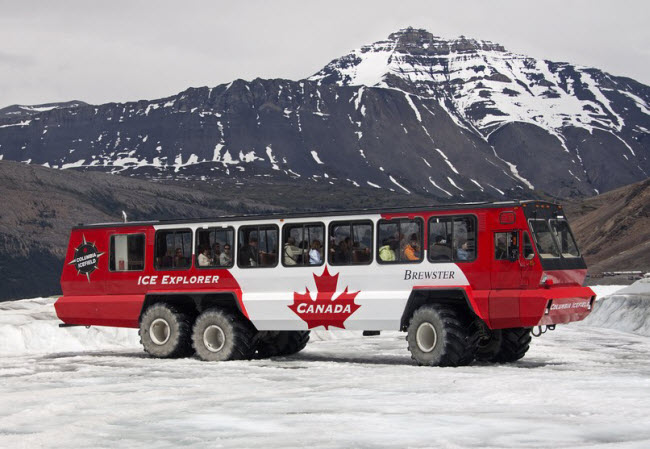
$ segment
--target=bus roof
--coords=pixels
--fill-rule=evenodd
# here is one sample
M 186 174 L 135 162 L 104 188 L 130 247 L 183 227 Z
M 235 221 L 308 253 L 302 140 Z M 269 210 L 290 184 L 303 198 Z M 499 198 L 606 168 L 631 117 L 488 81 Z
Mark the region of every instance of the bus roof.
M 291 213 L 287 212 L 268 214 L 233 215 L 201 218 L 193 218 L 162 220 L 133 221 L 129 222 L 115 222 L 84 224 L 80 223 L 72 229 L 80 229 L 110 227 L 120 227 L 140 225 L 184 224 L 189 222 L 193 223 L 227 221 L 237 221 L 312 217 L 331 216 L 360 215 L 370 213 L 378 214 L 383 213 L 411 213 L 426 210 L 432 210 L 441 211 L 459 209 L 497 208 L 522 205 L 527 203 L 554 204 L 546 201 L 530 200 L 508 200 L 510 201 L 490 202 L 486 201 L 482 202 L 452 203 L 433 205 L 398 207 L 371 208 L 348 210 L 325 210 L 298 212 Z

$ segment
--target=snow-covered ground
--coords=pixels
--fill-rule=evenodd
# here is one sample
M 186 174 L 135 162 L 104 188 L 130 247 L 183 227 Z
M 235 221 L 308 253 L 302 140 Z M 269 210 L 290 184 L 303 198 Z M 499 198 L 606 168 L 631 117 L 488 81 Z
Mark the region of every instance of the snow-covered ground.
M 195 359 L 163 360 L 148 358 L 138 344 L 137 330 L 98 328 L 58 328 L 50 298 L 0 303 L 0 447 L 124 447 L 173 448 L 182 446 L 203 447 L 362 447 L 496 447 L 595 447 L 650 448 L 650 337 L 596 326 L 612 297 L 601 301 L 588 323 L 561 326 L 534 341 L 526 358 L 512 365 L 475 364 L 464 368 L 426 368 L 413 365 L 402 333 L 383 333 L 378 337 L 362 337 L 354 332 L 316 333 L 304 352 L 291 357 L 245 362 L 205 363 Z M 648 313 L 650 300 L 621 315 L 618 323 L 603 323 L 609 327 Z

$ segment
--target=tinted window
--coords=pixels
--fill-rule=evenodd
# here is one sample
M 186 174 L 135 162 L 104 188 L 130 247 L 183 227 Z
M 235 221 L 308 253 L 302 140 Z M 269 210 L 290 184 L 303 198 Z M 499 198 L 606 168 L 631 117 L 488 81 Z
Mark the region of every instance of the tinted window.
M 230 227 L 228 228 L 217 228 L 199 229 L 196 233 L 196 249 L 197 261 L 196 266 L 200 268 L 230 267 L 233 265 L 234 245 L 234 229 Z
M 476 219 L 472 216 L 446 216 L 444 217 L 432 217 L 429 221 L 429 260 L 433 262 L 456 261 L 471 261 L 476 259 Z
M 156 234 L 156 244 L 155 267 L 162 269 L 176 269 L 187 268 L 191 266 L 192 250 L 192 232 L 189 230 L 172 230 L 158 231 Z
M 545 220 L 530 220 L 530 226 L 533 233 L 539 255 L 542 258 L 552 258 L 559 257 L 560 254 L 550 230 L 548 224 Z
M 312 223 L 308 224 L 288 224 L 283 227 L 283 237 L 282 262 L 284 266 L 289 266 L 322 265 L 324 262 L 324 244 L 325 228 L 322 223 Z
M 329 235 L 328 260 L 331 265 L 369 264 L 372 259 L 372 222 L 363 222 L 338 222 L 330 224 Z
M 113 235 L 110 239 L 110 271 L 140 271 L 144 269 L 145 245 L 145 234 L 135 234 L 133 235 Z
M 528 260 L 533 259 L 535 254 L 534 251 L 530 237 L 528 233 L 529 232 L 523 232 L 523 257 Z
M 518 242 L 518 231 L 513 231 L 511 232 L 502 232 L 494 233 L 494 258 L 497 260 L 508 260 L 512 257 L 514 259 L 518 259 L 519 255 Z
M 579 257 L 580 255 L 576 244 L 567 222 L 564 220 L 550 220 L 550 226 L 556 241 L 559 246 L 562 256 L 566 258 L 575 257 Z
M 239 232 L 238 265 L 243 268 L 264 267 L 272 267 L 277 265 L 278 259 L 278 230 L 277 226 L 271 225 L 263 225 L 261 226 L 243 226 L 239 228 Z
M 380 220 L 378 224 L 377 233 L 377 249 L 378 247 L 377 260 L 380 263 L 411 263 L 421 261 L 423 257 L 422 238 L 422 219 L 395 219 L 393 220 Z

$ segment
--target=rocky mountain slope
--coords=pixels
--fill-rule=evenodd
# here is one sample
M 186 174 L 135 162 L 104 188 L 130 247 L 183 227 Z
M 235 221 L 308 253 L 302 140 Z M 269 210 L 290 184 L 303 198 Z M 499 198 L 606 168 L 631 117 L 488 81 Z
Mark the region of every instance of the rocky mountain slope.
M 567 214 L 571 220 L 571 224 L 582 252 L 588 264 L 591 274 L 606 271 L 639 270 L 650 272 L 650 178 L 642 182 L 620 188 L 602 195 L 586 199 L 580 203 L 567 205 Z
M 206 181 L 217 185 L 262 180 L 272 183 L 294 182 L 304 186 L 317 184 L 355 190 L 359 185 L 385 191 L 425 195 L 435 200 L 473 200 L 539 196 L 564 197 L 591 195 L 644 179 L 650 174 L 650 88 L 633 80 L 566 63 L 544 61 L 510 53 L 497 44 L 463 38 L 445 41 L 423 30 L 406 29 L 390 35 L 388 39 L 356 50 L 328 64 L 316 74 L 301 81 L 256 79 L 250 82 L 239 80 L 212 88 L 193 88 L 161 100 L 78 106 L 0 115 L 0 158 L 57 168 L 108 172 L 145 178 Z

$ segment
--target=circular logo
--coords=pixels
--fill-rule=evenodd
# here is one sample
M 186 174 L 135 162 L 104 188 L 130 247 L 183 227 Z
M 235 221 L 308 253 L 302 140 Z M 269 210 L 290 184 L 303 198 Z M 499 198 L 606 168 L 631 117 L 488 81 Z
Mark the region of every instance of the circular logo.
M 74 265 L 79 275 L 84 273 L 90 282 L 90 273 L 97 269 L 99 257 L 105 254 L 98 251 L 94 243 L 88 243 L 83 235 L 83 241 L 75 250 L 73 259 L 67 265 Z
M 99 253 L 96 247 L 92 244 L 81 244 L 75 251 L 74 258 L 74 265 L 80 274 L 88 274 L 93 272 L 97 267 Z

